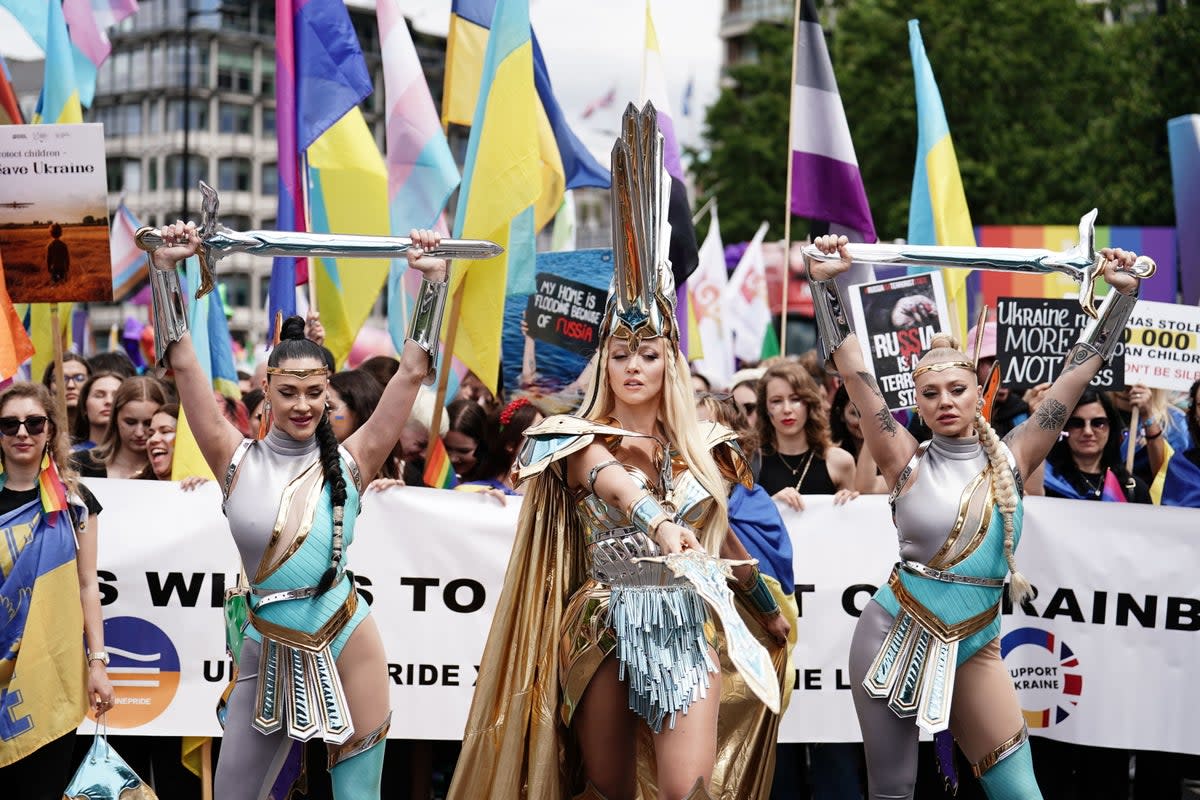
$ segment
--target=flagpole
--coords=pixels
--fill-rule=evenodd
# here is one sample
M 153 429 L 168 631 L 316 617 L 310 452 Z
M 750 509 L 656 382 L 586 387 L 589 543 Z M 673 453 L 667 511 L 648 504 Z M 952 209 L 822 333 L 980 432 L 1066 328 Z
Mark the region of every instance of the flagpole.
M 790 259 L 792 211 L 791 206 L 793 175 L 793 167 L 792 146 L 795 122 L 795 111 L 792 107 L 797 68 L 797 48 L 802 0 L 796 0 L 794 4 L 793 38 L 791 74 L 789 86 L 789 117 L 787 153 L 785 201 L 784 237 L 783 250 L 783 271 L 780 336 L 780 356 L 787 356 L 788 297 L 791 266 Z
M 55 396 L 58 406 L 63 412 L 64 418 L 68 418 L 66 401 L 63 356 L 63 345 L 60 319 L 59 304 L 55 302 L 50 304 L 52 338 L 54 349 Z M 32 376 L 35 380 L 38 376 Z
M 305 228 L 308 232 L 312 230 L 309 206 L 309 194 L 308 187 L 309 177 L 306 150 L 298 155 L 300 177 L 301 175 L 300 187 L 302 202 L 302 209 L 305 219 Z M 308 262 L 308 275 L 307 286 L 309 314 L 318 314 L 319 310 L 317 301 L 316 280 L 317 260 L 309 257 Z

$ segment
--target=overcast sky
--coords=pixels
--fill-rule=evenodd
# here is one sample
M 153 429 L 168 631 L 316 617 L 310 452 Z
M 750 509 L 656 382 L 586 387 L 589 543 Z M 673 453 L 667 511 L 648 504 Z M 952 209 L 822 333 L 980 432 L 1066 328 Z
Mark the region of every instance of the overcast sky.
M 615 121 L 626 101 L 636 101 L 640 89 L 644 35 L 644 0 L 531 0 L 531 19 L 543 50 L 557 97 L 573 126 L 593 151 L 606 163 Z M 652 7 L 663 56 L 680 144 L 694 144 L 698 138 L 702 110 L 716 98 L 722 46 L 717 35 L 722 4 L 720 0 L 654 0 Z M 445 35 L 448 27 L 450 0 L 401 0 L 401 5 L 418 30 Z M 40 58 L 40 52 L 5 12 L 0 8 L 0 53 L 15 59 Z M 606 94 L 612 88 L 617 89 L 614 107 L 585 121 L 579 117 L 590 102 Z M 681 99 L 689 79 L 694 81 L 691 119 L 681 119 Z M 374 0 L 347 0 L 349 6 L 374 8 Z

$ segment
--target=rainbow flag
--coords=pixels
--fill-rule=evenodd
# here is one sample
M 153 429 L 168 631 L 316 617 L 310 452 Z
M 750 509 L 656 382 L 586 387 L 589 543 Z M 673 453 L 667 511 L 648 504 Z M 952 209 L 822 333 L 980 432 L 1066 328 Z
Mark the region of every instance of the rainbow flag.
M 0 124 L 24 124 L 24 120 L 12 83 L 12 76 L 2 55 L 0 55 Z
M 1177 243 L 1176 229 L 1167 227 L 1096 226 L 1095 231 L 1095 247 L 1119 247 L 1149 256 L 1155 260 L 1158 270 L 1152 278 L 1142 282 L 1140 293 L 1142 299 L 1175 303 L 1178 272 L 1176 259 Z M 968 289 L 971 296 L 994 308 L 998 297 L 1036 297 L 1053 298 L 1074 297 L 1078 296 L 1078 283 L 1064 275 L 1036 275 L 978 270 L 971 273 Z M 974 229 L 979 246 L 1048 249 L 1060 252 L 1078 244 L 1078 225 L 1026 225 L 1012 226 L 984 225 Z
M 918 125 L 918 143 L 911 197 L 908 236 L 910 244 L 975 246 L 975 238 L 944 108 L 932 69 L 925 51 L 918 20 L 909 20 L 910 52 L 914 71 Z M 967 330 L 967 280 L 970 270 L 943 270 L 947 302 L 954 318 L 950 328 L 962 341 Z M 925 268 L 912 268 L 909 273 L 930 271 Z
M 1044 484 L 1046 489 L 1055 491 L 1059 495 L 1068 499 L 1093 499 L 1086 498 L 1071 484 L 1056 472 L 1052 465 L 1047 461 L 1044 466 Z M 1125 503 L 1127 500 L 1123 489 L 1119 481 L 1111 469 L 1106 469 L 1102 489 L 1101 501 Z
M 433 435 L 423 475 L 423 479 L 426 485 L 432 488 L 453 489 L 457 484 L 457 478 L 455 474 L 442 438 Z
M 34 354 L 34 346 L 22 323 L 22 321 L 8 295 L 4 278 L 2 254 L 0 256 L 0 380 L 6 380 L 16 375 L 22 364 Z
M 62 480 L 54 460 L 50 458 L 48 454 L 44 453 L 38 480 L 39 495 L 41 500 L 43 511 L 48 514 L 56 513 L 67 508 L 67 501 L 66 488 Z
M 69 22 L 65 15 L 74 0 L 63 3 L 59 0 L 0 0 L 0 7 L 6 8 L 29 35 L 36 45 L 46 53 L 50 53 L 52 39 L 57 43 L 60 39 L 66 42 L 65 49 L 60 52 L 59 63 L 63 65 L 64 72 L 70 83 L 78 89 L 79 101 L 83 107 L 90 107 L 94 98 L 96 80 L 98 72 L 96 64 L 81 50 L 79 45 L 74 39 L 74 31 L 67 28 L 63 22 L 63 33 L 60 38 L 56 29 L 50 36 L 51 22 L 54 17 Z

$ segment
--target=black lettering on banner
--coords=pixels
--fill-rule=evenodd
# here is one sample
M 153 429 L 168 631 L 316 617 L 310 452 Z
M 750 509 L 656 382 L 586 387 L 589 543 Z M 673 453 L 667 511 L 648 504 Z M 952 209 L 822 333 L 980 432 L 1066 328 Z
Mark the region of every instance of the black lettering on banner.
M 233 661 L 205 659 L 203 665 L 203 677 L 205 681 L 212 683 L 218 683 L 232 679 L 233 673 Z
M 372 581 L 366 577 L 352 572 L 358 594 L 369 606 L 373 604 L 373 594 L 364 587 L 372 587 Z
M 1091 621 L 1094 624 L 1103 624 L 1106 616 L 1107 604 L 1108 597 L 1107 592 L 1099 591 L 1095 591 L 1093 598 L 1093 611 Z
M 1165 625 L 1166 630 L 1196 631 L 1200 629 L 1200 601 L 1192 598 L 1168 597 Z
M 1082 623 L 1085 619 L 1074 592 L 1069 589 L 1059 588 L 1048 602 L 1043 618 L 1052 619 L 1058 616 L 1068 616 L 1072 621 Z
M 934 287 L 934 274 L 922 274 L 899 279 L 878 281 L 857 286 L 862 313 L 855 326 L 870 358 L 870 371 L 878 379 L 878 385 L 888 409 L 908 408 L 915 404 L 915 391 L 911 372 L 942 325 L 942 312 L 936 303 L 940 292 Z M 894 428 L 884 427 L 885 433 L 894 434 Z M 881 414 L 879 420 L 885 427 L 888 423 Z
M 1033 603 L 1039 596 L 1039 590 L 1035 584 L 1031 588 L 1031 596 L 1025 599 L 1022 603 L 1022 612 L 1027 616 L 1038 617 L 1040 616 Z M 1008 592 L 1004 591 L 1001 596 L 1001 612 L 1005 615 L 1009 615 L 1013 613 L 1013 607 Z
M 226 583 L 225 580 L 226 576 L 222 573 L 215 573 L 212 575 L 211 588 L 211 604 L 213 608 L 223 607 Z
M 426 596 L 428 588 L 437 586 L 441 583 L 438 578 L 401 577 L 400 582 L 401 586 L 413 586 L 413 611 L 427 611 L 427 606 Z
M 835 689 L 840 690 L 850 690 L 851 686 L 847 681 L 845 671 L 839 667 L 835 672 Z
M 460 613 L 469 613 L 479 610 L 484 604 L 486 597 L 486 592 L 482 583 L 471 579 L 461 578 L 449 581 L 443 589 L 443 599 L 445 604 L 450 610 Z M 470 600 L 466 603 L 459 603 L 458 590 L 462 588 L 470 589 Z
M 870 584 L 855 584 L 846 588 L 842 594 L 842 606 L 845 612 L 849 615 L 856 618 L 860 616 L 865 605 L 859 607 L 856 601 L 858 595 L 867 594 L 867 602 L 876 591 L 878 587 Z
M 815 585 L 811 584 L 794 584 L 794 596 L 797 606 L 798 617 L 803 617 L 803 595 L 806 593 L 811 593 L 815 592 Z
M 97 570 L 98 583 L 99 589 L 101 606 L 106 606 L 116 601 L 119 593 L 115 584 L 117 580 L 115 573 L 105 570 Z
M 804 672 L 804 686 L 805 690 L 821 690 L 821 669 L 806 669 Z
M 825 674 L 829 670 L 820 668 L 795 667 L 793 671 L 793 691 L 823 691 L 827 686 L 824 680 Z M 846 691 L 851 689 L 851 685 L 848 681 L 848 670 L 840 667 L 833 670 L 833 690 Z
M 459 686 L 459 666 L 455 664 L 401 664 L 388 662 L 388 675 L 394 684 L 402 686 Z
M 147 584 L 152 604 L 156 607 L 164 607 L 170 604 L 172 594 L 178 594 L 179 604 L 183 607 L 194 608 L 197 604 L 204 580 L 205 573 L 199 572 L 193 573 L 185 580 L 183 572 L 167 572 L 165 580 L 159 572 L 146 572 Z
M 472 683 L 472 687 L 477 686 L 478 677 L 480 670 L 480 665 L 474 665 L 475 672 L 475 676 Z
M 1134 617 L 1140 625 L 1146 628 L 1155 628 L 1155 623 L 1158 597 L 1154 595 L 1147 595 L 1143 604 L 1139 605 L 1132 595 L 1125 593 L 1118 593 L 1115 624 L 1119 626 L 1128 626 L 1130 616 Z

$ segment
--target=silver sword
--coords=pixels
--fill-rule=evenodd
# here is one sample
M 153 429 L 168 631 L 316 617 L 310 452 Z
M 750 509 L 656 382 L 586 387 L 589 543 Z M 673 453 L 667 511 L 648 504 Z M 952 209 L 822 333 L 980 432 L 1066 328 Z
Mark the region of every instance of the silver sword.
M 1027 248 L 980 247 L 877 244 L 850 243 L 847 249 L 853 261 L 874 264 L 947 268 L 981 269 L 1039 274 L 1062 273 L 1079 282 L 1079 301 L 1083 311 L 1093 318 L 1097 317 L 1094 290 L 1096 279 L 1102 275 L 1104 259 L 1094 247 L 1094 225 L 1098 209 L 1093 209 L 1081 218 L 1079 225 L 1079 244 L 1063 251 Z M 1147 279 L 1156 272 L 1154 259 L 1141 255 L 1127 272 L 1140 279 Z M 840 257 L 837 253 L 825 254 L 811 244 L 802 248 L 805 259 L 836 262 Z
M 231 230 L 218 222 L 219 199 L 216 191 L 203 181 L 199 183 L 202 200 L 201 223 L 197 231 L 201 240 L 201 248 L 198 255 L 201 267 L 201 280 L 196 296 L 198 300 L 213 289 L 216 261 L 232 253 L 245 253 L 265 257 L 388 258 L 404 255 L 412 245 L 411 238 L 344 234 L 328 234 L 254 230 L 242 232 Z M 504 253 L 504 247 L 487 240 L 443 239 L 437 248 L 426 253 L 430 256 L 459 259 L 488 259 Z M 142 226 L 134 235 L 139 249 L 152 252 L 165 244 L 160 230 Z

